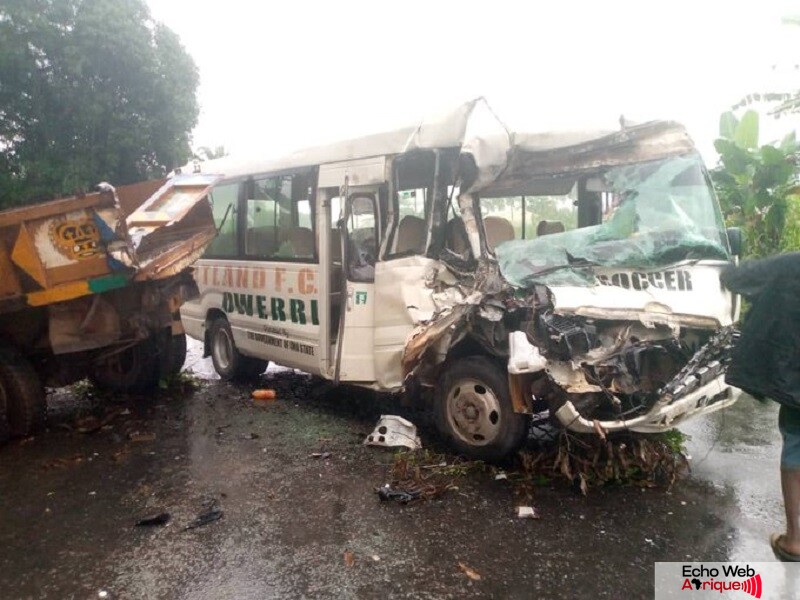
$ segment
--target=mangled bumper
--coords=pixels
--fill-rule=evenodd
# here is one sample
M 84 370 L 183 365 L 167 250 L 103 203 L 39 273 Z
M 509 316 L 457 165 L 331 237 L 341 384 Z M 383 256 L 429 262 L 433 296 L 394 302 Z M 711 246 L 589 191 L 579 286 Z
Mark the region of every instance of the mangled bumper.
M 731 387 L 724 382 L 724 375 L 720 375 L 701 387 L 677 399 L 666 397 L 658 401 L 647 413 L 628 420 L 606 420 L 598 421 L 586 419 L 579 414 L 572 402 L 568 401 L 554 413 L 561 425 L 572 431 L 586 433 L 597 433 L 597 425 L 607 432 L 614 432 L 628 430 L 643 433 L 655 433 L 665 431 L 675 427 L 682 422 L 693 417 L 717 411 L 734 404 L 742 393 L 738 388 Z

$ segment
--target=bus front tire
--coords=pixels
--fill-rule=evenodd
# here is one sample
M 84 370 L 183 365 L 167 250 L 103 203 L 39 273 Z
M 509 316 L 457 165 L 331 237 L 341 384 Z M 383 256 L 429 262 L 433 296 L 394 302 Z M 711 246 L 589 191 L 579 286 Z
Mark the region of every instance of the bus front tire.
M 211 358 L 215 369 L 222 379 L 229 381 L 254 379 L 266 370 L 268 362 L 263 360 L 245 356 L 240 353 L 236 347 L 231 329 L 227 319 L 219 317 L 212 322 L 209 335 L 210 341 Z
M 517 450 L 524 442 L 528 434 L 529 420 L 527 415 L 514 412 L 511 400 L 507 375 L 489 357 L 471 356 L 454 361 L 445 371 L 442 384 L 437 390 L 434 407 L 436 425 L 440 432 L 457 451 L 470 458 L 489 461 L 497 461 Z

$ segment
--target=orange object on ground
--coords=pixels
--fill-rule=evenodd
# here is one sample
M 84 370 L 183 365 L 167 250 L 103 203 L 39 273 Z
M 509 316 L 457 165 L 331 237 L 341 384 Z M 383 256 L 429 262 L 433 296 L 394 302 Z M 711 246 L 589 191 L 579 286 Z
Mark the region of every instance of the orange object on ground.
M 275 390 L 269 389 L 257 389 L 252 392 L 252 398 L 256 400 L 271 400 L 276 398 L 276 394 Z

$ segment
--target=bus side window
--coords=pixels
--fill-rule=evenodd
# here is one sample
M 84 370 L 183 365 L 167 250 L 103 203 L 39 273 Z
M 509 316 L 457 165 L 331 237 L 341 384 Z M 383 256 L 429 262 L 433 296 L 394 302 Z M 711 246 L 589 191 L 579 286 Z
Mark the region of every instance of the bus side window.
M 240 184 L 236 183 L 217 185 L 210 194 L 214 222 L 219 232 L 217 236 L 206 249 L 204 256 L 211 258 L 234 258 L 238 255 L 237 236 L 237 223 L 238 215 L 237 207 Z
M 396 226 L 393 235 L 392 246 L 388 254 L 390 258 L 425 253 L 428 236 L 428 225 L 433 195 L 435 156 L 433 152 L 424 151 L 409 153 L 396 158 L 393 168 L 394 186 L 394 208 Z
M 252 258 L 309 262 L 314 262 L 316 254 L 316 244 L 313 228 L 314 219 L 313 204 L 309 196 L 308 178 L 300 175 L 286 175 L 259 179 L 250 182 L 246 200 L 245 221 L 245 255 Z
M 279 209 L 276 197 L 280 188 L 280 181 L 276 178 L 269 178 L 252 181 L 246 197 L 245 216 L 245 255 L 249 257 L 266 258 L 272 257 L 277 251 L 278 238 L 277 234 Z
M 370 195 L 358 195 L 350 197 L 349 202 L 350 204 L 346 224 L 349 242 L 348 251 L 348 277 L 351 281 L 364 282 L 374 282 L 374 271 L 378 247 L 377 242 L 376 214 L 374 197 Z

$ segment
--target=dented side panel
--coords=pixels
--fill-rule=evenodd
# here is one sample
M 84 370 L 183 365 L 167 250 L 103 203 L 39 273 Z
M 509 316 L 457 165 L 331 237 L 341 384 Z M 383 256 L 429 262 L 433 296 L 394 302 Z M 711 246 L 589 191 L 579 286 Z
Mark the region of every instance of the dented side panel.
M 401 362 L 407 339 L 416 326 L 431 319 L 439 307 L 434 298 L 434 290 L 422 283 L 435 272 L 443 268 L 439 262 L 422 256 L 410 256 L 376 264 L 375 287 L 377 309 L 375 315 L 374 348 L 377 382 L 382 389 L 395 389 L 402 386 L 405 375 L 402 371 Z

